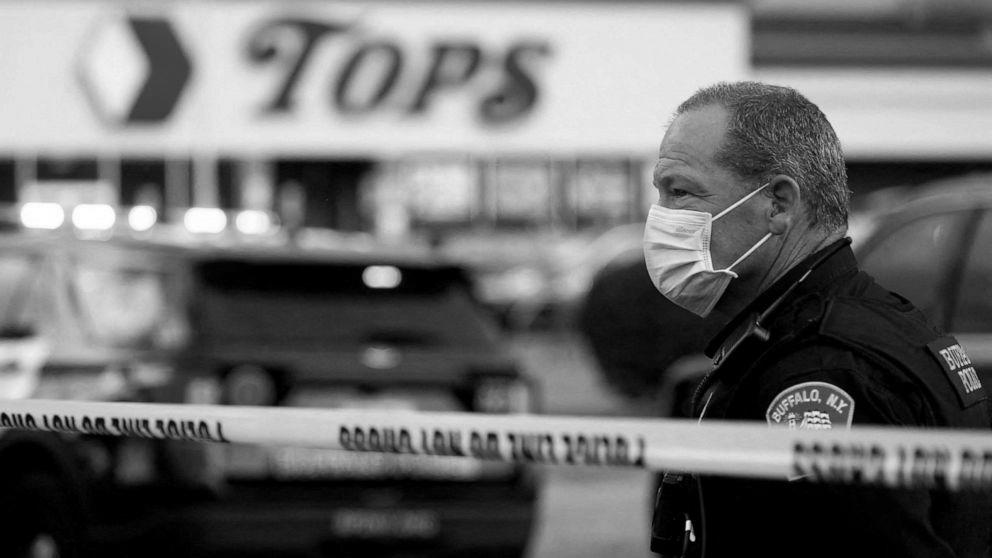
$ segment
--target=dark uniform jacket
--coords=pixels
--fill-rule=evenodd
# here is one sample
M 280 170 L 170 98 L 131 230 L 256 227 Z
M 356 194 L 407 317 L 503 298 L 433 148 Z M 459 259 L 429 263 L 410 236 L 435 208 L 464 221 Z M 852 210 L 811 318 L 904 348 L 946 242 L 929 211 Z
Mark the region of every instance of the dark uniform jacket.
M 793 268 L 728 325 L 712 342 L 708 351 L 716 365 L 697 390 L 694 404 L 695 414 L 709 420 L 758 420 L 793 428 L 848 428 L 851 423 L 988 429 L 992 425 L 984 389 L 957 341 L 938 332 L 909 301 L 880 287 L 858 267 L 848 238 L 825 248 Z M 707 558 L 731 556 L 901 556 L 906 557 L 987 556 L 992 522 L 992 493 L 897 489 L 820 484 L 801 480 L 763 481 L 723 477 L 696 478 L 700 506 L 689 514 L 696 528 L 697 549 Z

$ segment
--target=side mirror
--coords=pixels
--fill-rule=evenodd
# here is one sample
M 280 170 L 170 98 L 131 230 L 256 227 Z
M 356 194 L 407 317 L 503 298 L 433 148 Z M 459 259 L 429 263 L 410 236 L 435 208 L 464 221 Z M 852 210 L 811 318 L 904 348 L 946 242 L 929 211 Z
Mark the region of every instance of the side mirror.
M 40 377 L 40 372 L 49 355 L 49 342 L 29 326 L 0 327 L 0 398 L 19 399 L 30 397 L 35 393 Z

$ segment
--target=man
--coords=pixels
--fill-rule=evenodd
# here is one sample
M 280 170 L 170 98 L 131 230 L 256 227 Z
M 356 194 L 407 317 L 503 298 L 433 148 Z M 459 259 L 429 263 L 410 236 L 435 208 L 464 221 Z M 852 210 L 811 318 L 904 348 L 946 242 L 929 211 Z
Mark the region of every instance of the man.
M 908 301 L 879 287 L 858 265 L 845 237 L 849 196 L 844 160 L 835 132 L 818 108 L 793 89 L 749 82 L 704 87 L 680 106 L 661 144 L 653 180 L 660 195 L 646 222 L 644 245 L 647 266 L 655 286 L 670 300 L 702 316 L 711 314 L 727 323 L 707 349 L 715 364 L 696 392 L 693 412 L 703 420 L 759 420 L 780 428 L 848 428 L 855 424 L 885 424 L 927 427 L 990 428 L 990 414 L 984 389 L 965 385 L 940 352 L 961 350 L 956 341 L 938 332 Z M 686 513 L 693 524 L 688 554 L 707 558 L 729 556 L 986 556 L 992 522 L 992 497 L 986 494 L 816 484 L 803 479 L 761 481 L 724 477 L 695 478 L 690 489 L 681 475 L 666 476 L 656 513 L 652 549 L 665 554 L 681 554 Z M 666 532 L 660 518 L 676 529 Z

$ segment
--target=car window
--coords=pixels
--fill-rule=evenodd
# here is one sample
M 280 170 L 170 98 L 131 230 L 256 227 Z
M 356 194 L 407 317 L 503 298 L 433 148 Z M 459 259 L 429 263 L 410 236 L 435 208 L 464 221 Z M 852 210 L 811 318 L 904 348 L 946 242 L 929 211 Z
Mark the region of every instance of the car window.
M 992 212 L 985 211 L 977 229 L 968 253 L 959 291 L 952 325 L 953 331 L 962 333 L 983 332 L 992 332 L 992 260 L 989 256 L 992 252 Z
M 291 343 L 324 347 L 376 345 L 389 345 L 428 349 L 486 349 L 495 343 L 495 332 L 473 298 L 462 270 L 448 267 L 378 266 L 330 262 L 273 263 L 230 260 L 212 260 L 198 263 L 193 272 L 202 286 L 194 310 L 200 341 L 213 342 Z M 368 270 L 377 268 L 387 273 L 378 277 L 367 275 Z
M 908 222 L 894 229 L 884 229 L 880 231 L 881 239 L 871 243 L 861 260 L 863 268 L 875 277 L 882 286 L 907 298 L 938 324 L 946 325 L 947 307 L 946 293 L 943 286 L 955 257 L 959 257 L 960 239 L 964 224 L 972 213 L 968 210 L 930 215 Z
M 36 322 L 38 316 L 34 315 L 37 310 L 37 305 L 35 299 L 37 293 L 38 269 L 39 264 L 38 260 L 22 254 L 5 254 L 0 257 L 0 330 L 8 330 L 29 329 L 39 326 Z

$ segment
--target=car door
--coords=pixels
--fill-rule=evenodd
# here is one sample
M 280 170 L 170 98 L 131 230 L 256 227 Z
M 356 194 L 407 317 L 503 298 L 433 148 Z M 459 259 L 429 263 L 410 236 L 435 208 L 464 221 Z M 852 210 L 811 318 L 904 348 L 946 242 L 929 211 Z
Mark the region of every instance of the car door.
M 860 265 L 884 287 L 909 299 L 940 327 L 946 329 L 951 325 L 951 307 L 956 279 L 961 274 L 965 234 L 977 213 L 971 209 L 953 211 L 937 212 L 909 217 L 895 217 L 882 225 L 859 253 Z
M 983 209 L 980 214 L 969 244 L 963 246 L 961 251 L 965 254 L 962 271 L 954 293 L 953 310 L 950 316 L 949 331 L 953 332 L 964 347 L 984 382 L 992 382 L 992 256 L 992 209 Z
M 44 267 L 43 257 L 39 253 L 13 243 L 5 244 L 0 249 L 0 397 L 14 399 L 33 396 L 40 377 L 40 371 L 50 352 L 51 344 L 44 328 L 44 316 L 39 304 L 40 294 L 39 284 L 43 283 L 43 274 L 39 273 Z

